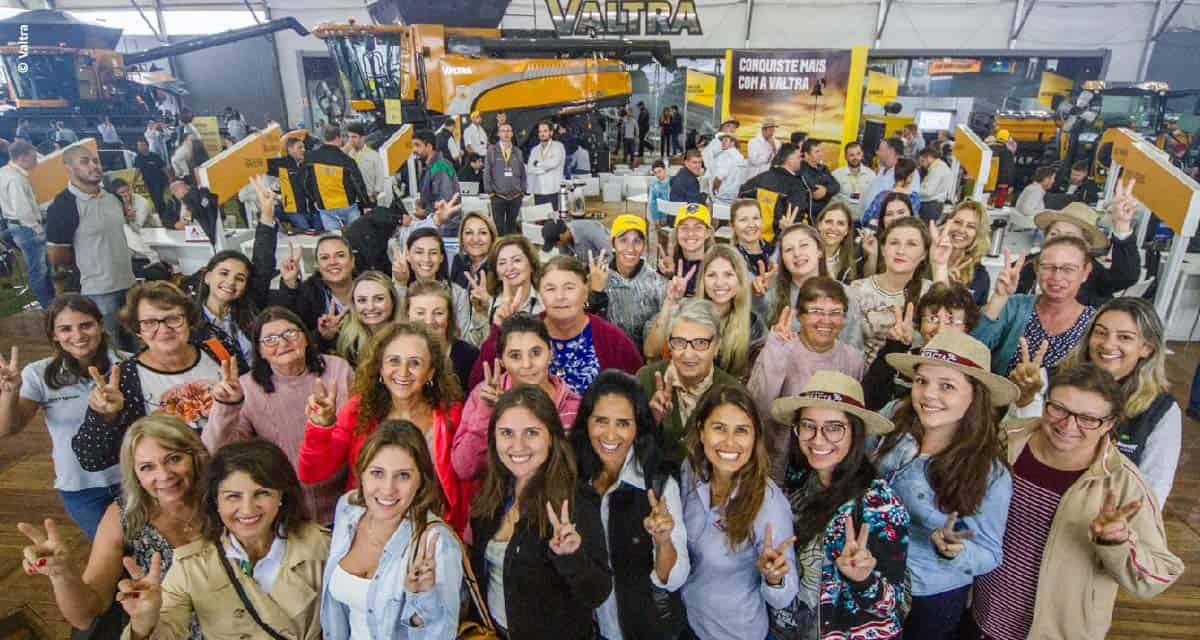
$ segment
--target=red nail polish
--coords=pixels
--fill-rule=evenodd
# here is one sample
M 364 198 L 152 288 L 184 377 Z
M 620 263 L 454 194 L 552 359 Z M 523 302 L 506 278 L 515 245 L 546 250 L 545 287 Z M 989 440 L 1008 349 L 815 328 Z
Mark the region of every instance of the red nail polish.
M 140 598 L 140 592 L 133 592 L 129 594 L 131 598 L 136 599 Z
M 46 564 L 46 559 L 44 558 L 40 558 L 37 562 L 37 566 L 40 567 L 44 567 Z

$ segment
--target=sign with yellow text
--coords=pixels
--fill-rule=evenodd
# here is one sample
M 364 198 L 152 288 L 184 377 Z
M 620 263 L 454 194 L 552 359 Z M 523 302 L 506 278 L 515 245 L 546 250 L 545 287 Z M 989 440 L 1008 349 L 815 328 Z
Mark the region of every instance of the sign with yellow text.
M 215 194 L 222 203 L 237 195 L 238 191 L 248 184 L 252 176 L 265 174 L 267 169 L 267 160 L 281 156 L 280 128 L 277 124 L 250 135 L 213 157 L 197 169 L 199 185 L 206 187 Z
M 78 146 L 86 146 L 94 156 L 98 153 L 96 140 L 92 138 L 87 138 L 39 158 L 38 164 L 29 173 L 29 179 L 39 205 L 45 206 L 57 196 L 67 186 L 68 178 L 65 166 L 62 160 L 62 154 L 67 149 Z
M 882 105 L 894 100 L 898 93 L 899 79 L 886 74 L 874 71 L 868 71 L 866 101 Z
M 1189 236 L 1195 231 L 1195 221 L 1190 230 L 1185 227 L 1187 213 L 1194 203 L 1200 202 L 1200 186 L 1177 167 L 1171 164 L 1167 154 L 1128 129 L 1120 128 L 1117 133 L 1113 145 L 1113 162 L 1122 165 L 1121 179 L 1136 179 L 1133 191 L 1134 196 L 1160 219 L 1178 234 Z
M 978 73 L 982 68 L 981 60 L 977 59 L 944 59 L 932 61 L 929 65 L 929 75 L 947 75 L 965 73 Z
M 222 145 L 219 127 L 219 122 L 216 116 L 195 116 L 191 124 L 196 128 L 200 135 L 205 149 L 210 157 L 214 156 L 220 153 L 222 149 Z
M 712 108 L 714 104 L 716 92 L 716 77 L 711 74 L 690 69 L 686 70 L 686 91 L 687 101 Z
M 1070 79 L 1048 71 L 1043 71 L 1041 75 L 1041 82 L 1038 93 L 1038 103 L 1044 106 L 1048 109 L 1052 107 L 1053 97 L 1057 95 L 1068 96 L 1075 83 Z

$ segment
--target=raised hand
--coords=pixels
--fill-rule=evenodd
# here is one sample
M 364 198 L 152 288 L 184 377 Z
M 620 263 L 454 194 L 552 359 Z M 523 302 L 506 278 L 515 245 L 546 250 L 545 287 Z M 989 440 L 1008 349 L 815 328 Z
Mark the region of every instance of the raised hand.
M 409 279 L 410 269 L 406 250 L 403 246 L 395 245 L 391 252 L 392 274 L 393 281 L 399 284 L 407 284 Z
M 560 556 L 574 554 L 580 547 L 582 541 L 575 525 L 571 522 L 568 501 L 563 499 L 561 510 L 561 514 L 556 514 L 552 505 L 547 501 L 546 508 L 553 530 L 549 546 L 552 552 Z
M 150 571 L 143 571 L 133 558 L 126 556 L 122 560 L 129 577 L 118 582 L 115 600 L 120 603 L 128 615 L 136 636 L 147 637 L 157 624 L 162 602 L 161 586 L 162 578 L 162 561 L 159 553 L 155 552 L 152 557 Z
M 515 288 L 505 282 L 503 288 L 501 302 L 493 315 L 493 324 L 501 325 L 508 318 L 517 313 L 523 308 L 530 294 L 531 285 L 529 283 L 520 285 Z
M 878 239 L 876 235 L 872 230 L 864 228 L 858 228 L 857 234 L 863 254 L 867 256 L 873 256 L 877 253 L 878 245 Z
M 799 211 L 798 205 L 789 204 L 786 208 L 786 213 L 781 218 L 779 228 L 781 231 L 795 224 Z
M 21 371 L 18 360 L 18 346 L 15 345 L 11 347 L 11 358 L 6 362 L 0 356 L 0 392 L 7 393 L 16 393 L 21 388 Z
M 431 528 L 419 541 L 417 551 L 410 564 L 406 574 L 404 586 L 407 593 L 421 593 L 430 591 L 434 588 L 436 581 L 436 546 L 440 535 L 437 529 Z
M 1042 388 L 1042 371 L 1044 359 L 1049 347 L 1049 340 L 1043 340 L 1032 358 L 1030 356 L 1027 339 L 1022 336 L 1019 340 L 1020 358 L 1018 363 L 1009 374 L 1009 378 L 1018 388 L 1020 392 L 1018 405 L 1022 406 L 1027 405 Z
M 274 226 L 275 222 L 275 209 L 278 197 L 274 190 L 268 185 L 265 174 L 251 176 L 250 181 L 256 193 L 260 209 L 259 222 L 267 226 Z
M 908 302 L 903 311 L 899 305 L 893 305 L 894 321 L 887 334 L 887 339 L 911 346 L 913 341 L 914 331 L 914 306 L 912 302 Z
M 757 561 L 757 567 L 762 577 L 767 584 L 773 586 L 778 586 L 783 583 L 790 569 L 786 554 L 787 549 L 795 542 L 795 536 L 790 536 L 777 545 L 773 545 L 772 534 L 772 525 L 768 523 L 765 531 L 762 551 Z
M 771 281 L 775 276 L 778 271 L 778 263 L 770 260 L 768 265 L 761 260 L 757 260 L 757 274 L 752 281 L 752 290 L 755 295 L 763 296 L 767 294 Z
M 335 307 L 331 300 L 325 314 L 321 315 L 318 320 L 318 333 L 324 339 L 329 340 L 336 336 L 338 329 L 343 318 L 349 311 L 349 307 L 344 307 L 341 312 L 335 312 Z
M 954 249 L 951 241 L 949 232 L 936 226 L 932 221 L 929 221 L 929 228 L 931 239 L 931 246 L 929 255 L 931 264 L 937 268 L 948 269 L 949 265 Z
M 975 532 L 970 530 L 956 531 L 955 526 L 958 516 L 958 512 L 950 512 L 943 526 L 933 531 L 931 535 L 931 539 L 938 553 L 944 557 L 954 559 L 965 549 L 965 540 L 974 537 Z
M 314 383 L 313 391 L 306 403 L 305 413 L 309 422 L 315 425 L 327 427 L 333 425 L 335 414 L 335 396 L 333 392 L 327 391 L 321 379 L 317 378 Z
M 655 392 L 650 400 L 650 407 L 655 420 L 660 423 L 668 417 L 673 410 L 673 395 L 670 387 L 666 382 L 661 372 L 655 372 Z
M 455 193 L 449 201 L 439 200 L 435 203 L 433 215 L 435 221 L 439 226 L 445 224 L 454 213 L 461 209 L 460 198 L 461 200 L 461 193 Z
M 1137 201 L 1133 194 L 1133 189 L 1136 184 L 1136 179 L 1131 179 L 1127 181 L 1123 180 L 1117 184 L 1115 189 L 1114 204 L 1111 214 L 1113 231 L 1123 235 L 1132 231 L 1133 219 L 1137 210 Z
M 1120 544 L 1129 540 L 1131 533 L 1129 526 L 1128 519 L 1134 516 L 1140 509 L 1142 505 L 1142 500 L 1134 500 L 1118 508 L 1116 492 L 1108 490 L 1099 513 L 1090 525 L 1091 532 L 1099 542 L 1107 544 Z
M 115 416 L 124 406 L 124 396 L 119 386 L 119 375 L 120 363 L 114 363 L 110 369 L 107 382 L 94 365 L 88 369 L 94 385 L 89 398 L 89 407 L 102 416 L 109 417 Z
M 644 519 L 643 524 L 646 531 L 652 538 L 656 546 L 663 546 L 671 544 L 670 536 L 674 526 L 674 520 L 667 507 L 666 500 L 657 497 L 652 489 L 647 491 L 647 496 L 651 509 L 650 513 Z
M 773 334 L 781 340 L 788 343 L 797 337 L 792 327 L 794 312 L 793 307 L 784 307 L 780 313 L 779 319 L 772 328 Z
M 588 258 L 588 278 L 590 290 L 594 292 L 601 292 L 605 290 L 607 286 L 609 276 L 608 255 L 607 251 L 602 250 L 598 257 L 589 249 Z
M 486 281 L 486 275 L 481 271 L 477 277 L 473 276 L 469 269 L 464 274 L 467 279 L 470 290 L 470 299 L 475 308 L 486 310 L 491 307 L 492 295 L 487 291 Z
M 52 579 L 69 570 L 69 548 L 61 539 L 55 520 L 47 518 L 44 522 L 44 532 L 33 525 L 23 522 L 18 523 L 16 528 L 34 544 L 22 548 L 22 567 L 28 575 L 44 575 Z
M 676 271 L 673 265 L 673 258 L 671 254 L 665 251 L 660 251 L 658 257 L 658 272 L 668 279 L 675 275 Z
M 221 361 L 221 376 L 219 381 L 212 387 L 211 392 L 213 399 L 226 404 L 239 404 L 244 398 L 244 394 L 239 382 L 236 358 L 231 357 Z
M 688 283 L 695 275 L 698 265 L 694 266 L 684 274 L 683 269 L 683 261 L 679 260 L 675 275 L 668 284 L 666 292 L 666 298 L 667 306 L 674 307 L 685 297 Z
M 280 265 L 280 275 L 282 283 L 289 288 L 294 288 L 298 285 L 300 270 L 300 253 L 290 240 L 288 244 L 289 250 L 288 257 L 283 260 Z
M 838 570 L 849 580 L 855 582 L 862 582 L 870 576 L 876 565 L 876 560 L 868 549 L 870 531 L 868 525 L 864 522 L 856 537 L 853 516 L 848 513 L 844 519 L 844 532 L 845 540 L 841 553 L 836 560 Z
M 993 296 L 1009 297 L 1016 293 L 1018 287 L 1021 271 L 1025 265 L 1026 254 L 1022 253 L 1013 261 L 1009 251 L 1004 249 L 1004 265 L 997 276 L 996 283 L 993 290 Z
M 502 365 L 499 359 L 494 359 L 493 364 L 489 365 L 485 360 L 483 363 L 484 377 L 479 386 L 480 399 L 488 405 L 493 405 L 496 401 L 501 393 L 501 387 Z

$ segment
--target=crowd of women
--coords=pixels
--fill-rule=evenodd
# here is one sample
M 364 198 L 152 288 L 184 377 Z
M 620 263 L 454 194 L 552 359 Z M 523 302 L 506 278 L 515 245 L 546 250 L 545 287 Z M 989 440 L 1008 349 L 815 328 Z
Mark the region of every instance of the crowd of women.
M 768 236 L 756 201 L 732 206 L 733 241 L 716 245 L 709 211 L 697 204 L 678 211 L 669 252 L 647 263 L 647 221 L 625 214 L 611 222 L 612 254 L 543 259 L 521 236 L 500 237 L 487 215 L 464 216 L 459 253 L 449 265 L 440 234 L 413 232 L 395 249 L 391 273 L 357 270 L 350 246 L 337 234 L 319 238 L 315 272 L 302 281 L 296 256 L 275 264 L 277 231 L 269 214 L 259 223 L 254 257 L 220 252 L 188 287 L 150 281 L 131 290 L 120 318 L 143 348 L 133 355 L 112 348 L 98 307 L 78 294 L 59 296 L 45 315 L 52 356 L 21 368 L 18 348 L 0 362 L 0 434 L 17 433 L 41 410 L 52 438 L 56 485 L 68 514 L 93 543 L 81 572 L 57 523 L 22 524 L 24 571 L 50 584 L 64 618 L 90 637 L 334 639 L 501 637 L 518 639 L 1103 638 L 1119 587 L 1149 598 L 1178 580 L 1184 565 L 1168 549 L 1160 510 L 1171 489 L 1180 449 L 1181 415 L 1167 390 L 1163 322 L 1141 299 L 1115 298 L 1096 308 L 1076 301 L 1101 242 L 1088 220 L 1046 215 L 1047 239 L 1036 256 L 1007 257 L 993 285 L 981 262 L 988 249 L 986 209 L 965 201 L 938 224 L 921 223 L 904 195 L 883 199 L 879 233 L 857 232 L 849 209 L 835 201 L 808 224 L 790 219 Z M 1036 293 L 1016 293 L 1026 261 L 1036 271 Z M 1133 216 L 1124 190 L 1112 216 Z M 274 211 L 271 193 L 263 191 L 261 211 Z

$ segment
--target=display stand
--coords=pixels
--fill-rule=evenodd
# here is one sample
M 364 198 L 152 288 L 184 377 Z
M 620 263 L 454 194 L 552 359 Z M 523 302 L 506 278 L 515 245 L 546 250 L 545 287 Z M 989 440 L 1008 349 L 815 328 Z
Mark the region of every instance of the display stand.
M 961 185 L 961 176 L 964 172 L 975 181 L 973 191 L 969 198 L 975 201 L 985 203 L 984 188 L 988 182 L 992 163 L 992 150 L 969 128 L 961 124 L 956 127 L 951 168 L 952 173 L 955 177 L 954 194 L 958 195 Z

